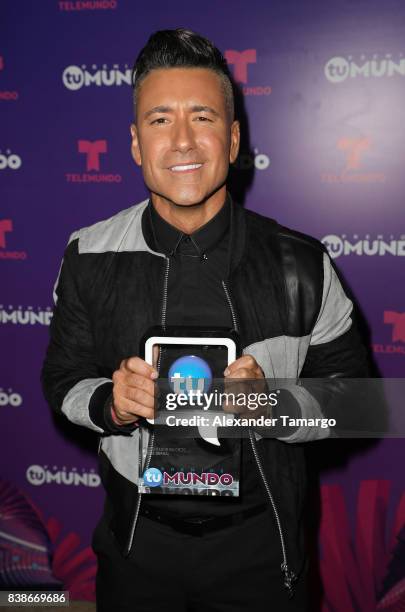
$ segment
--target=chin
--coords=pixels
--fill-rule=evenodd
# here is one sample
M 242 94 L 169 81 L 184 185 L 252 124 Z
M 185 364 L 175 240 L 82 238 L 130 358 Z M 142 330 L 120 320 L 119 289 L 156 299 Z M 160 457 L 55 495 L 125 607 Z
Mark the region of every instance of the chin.
M 172 194 L 174 195 L 167 198 L 176 206 L 181 207 L 186 207 L 195 206 L 200 204 L 205 201 L 206 197 L 198 193 L 199 194 Z
M 199 198 L 198 200 L 186 201 L 173 201 L 174 205 L 178 207 L 184 208 L 189 207 L 201 205 L 204 200 L 202 202 Z

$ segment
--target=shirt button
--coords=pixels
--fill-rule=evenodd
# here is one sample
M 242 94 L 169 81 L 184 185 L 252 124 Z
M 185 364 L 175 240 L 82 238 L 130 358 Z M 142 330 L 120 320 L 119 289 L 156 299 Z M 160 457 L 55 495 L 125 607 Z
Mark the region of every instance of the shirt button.
M 191 241 L 190 236 L 185 236 L 184 238 L 184 242 L 187 243 L 189 243 Z

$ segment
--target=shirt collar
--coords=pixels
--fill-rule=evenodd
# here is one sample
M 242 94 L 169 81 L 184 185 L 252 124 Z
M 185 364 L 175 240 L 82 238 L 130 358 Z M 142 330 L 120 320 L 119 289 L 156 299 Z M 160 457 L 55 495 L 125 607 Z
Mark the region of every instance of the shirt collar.
M 203 254 L 215 247 L 229 228 L 231 211 L 230 194 L 227 192 L 224 204 L 214 217 L 201 227 L 190 235 L 191 240 L 187 240 L 187 235 L 161 217 L 149 199 L 150 218 L 157 250 L 166 254 L 172 255 L 178 252 L 190 253 L 190 249 L 199 255 Z

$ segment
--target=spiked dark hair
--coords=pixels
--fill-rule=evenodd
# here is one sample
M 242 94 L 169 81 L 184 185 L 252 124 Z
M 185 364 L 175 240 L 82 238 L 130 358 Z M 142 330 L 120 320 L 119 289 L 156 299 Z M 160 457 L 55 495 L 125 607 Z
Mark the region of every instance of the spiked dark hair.
M 190 30 L 179 28 L 174 30 L 160 30 L 152 34 L 138 56 L 132 70 L 131 81 L 134 92 L 133 100 L 135 112 L 139 88 L 144 78 L 154 69 L 180 67 L 190 68 L 195 67 L 211 69 L 220 77 L 229 117 L 232 122 L 234 115 L 234 98 L 232 82 L 227 64 L 221 52 L 206 38 Z

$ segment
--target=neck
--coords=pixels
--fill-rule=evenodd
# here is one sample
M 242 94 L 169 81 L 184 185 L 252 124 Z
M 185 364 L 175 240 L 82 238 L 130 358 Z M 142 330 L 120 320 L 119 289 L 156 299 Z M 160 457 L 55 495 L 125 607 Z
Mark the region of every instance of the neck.
M 163 219 L 181 231 L 187 234 L 192 234 L 209 221 L 217 214 L 224 204 L 226 196 L 226 186 L 224 185 L 214 195 L 199 203 L 191 205 L 179 205 L 157 194 L 151 193 L 151 198 L 154 208 Z

